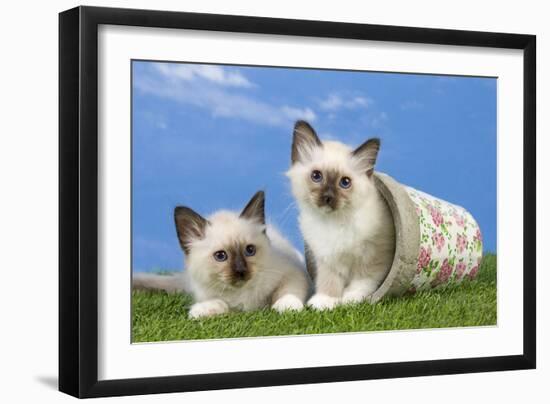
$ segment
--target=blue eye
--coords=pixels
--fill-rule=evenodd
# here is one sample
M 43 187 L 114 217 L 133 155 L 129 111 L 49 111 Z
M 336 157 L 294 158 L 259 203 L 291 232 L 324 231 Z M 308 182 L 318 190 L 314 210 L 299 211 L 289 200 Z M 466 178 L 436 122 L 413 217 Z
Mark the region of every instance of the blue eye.
M 217 251 L 213 254 L 216 261 L 222 262 L 227 260 L 227 254 L 225 251 L 221 250 L 219 251 Z
M 352 182 L 350 178 L 348 177 L 342 177 L 339 184 L 341 188 L 347 189 L 348 188 L 351 186 L 351 182 Z
M 322 173 L 318 170 L 313 170 L 311 174 L 311 178 L 313 182 L 320 182 L 323 178 L 323 177 Z
M 250 244 L 245 247 L 244 255 L 249 257 L 252 256 L 254 256 L 256 252 L 256 248 L 254 245 Z

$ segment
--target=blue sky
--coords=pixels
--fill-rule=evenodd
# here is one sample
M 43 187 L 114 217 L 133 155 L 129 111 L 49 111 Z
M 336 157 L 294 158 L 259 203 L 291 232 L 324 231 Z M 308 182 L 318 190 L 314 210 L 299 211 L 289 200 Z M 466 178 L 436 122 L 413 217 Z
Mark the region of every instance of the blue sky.
M 132 195 L 133 267 L 134 271 L 179 270 L 183 265 L 183 254 L 177 241 L 172 211 L 176 205 L 187 205 L 205 216 L 218 209 L 240 210 L 256 190 L 266 190 L 266 215 L 301 250 L 302 244 L 289 184 L 284 174 L 289 164 L 292 129 L 295 119 L 306 119 L 315 127 L 321 138 L 331 138 L 357 146 L 369 137 L 378 136 L 383 140 L 376 168 L 403 183 L 464 207 L 472 213 L 481 226 L 486 251 L 496 251 L 496 79 L 405 74 L 189 64 L 133 61 Z

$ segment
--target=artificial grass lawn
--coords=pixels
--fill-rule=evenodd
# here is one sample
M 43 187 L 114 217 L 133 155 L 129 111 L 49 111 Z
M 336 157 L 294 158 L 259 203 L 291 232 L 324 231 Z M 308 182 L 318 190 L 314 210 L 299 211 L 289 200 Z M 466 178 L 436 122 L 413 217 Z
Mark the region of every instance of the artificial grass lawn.
M 306 334 L 431 328 L 441 328 L 463 326 L 495 325 L 497 320 L 496 285 L 496 255 L 485 255 L 477 277 L 474 281 L 464 280 L 461 284 L 447 286 L 434 290 L 396 298 L 387 298 L 374 305 L 366 303 L 339 307 L 331 311 L 320 312 L 309 309 L 299 312 L 292 312 L 281 314 L 269 309 L 246 313 L 234 312 L 220 316 L 196 320 L 188 319 L 187 313 L 192 302 L 190 296 L 186 295 L 161 292 L 137 291 L 132 292 L 132 328 L 133 342 L 145 342 L 179 340 Z

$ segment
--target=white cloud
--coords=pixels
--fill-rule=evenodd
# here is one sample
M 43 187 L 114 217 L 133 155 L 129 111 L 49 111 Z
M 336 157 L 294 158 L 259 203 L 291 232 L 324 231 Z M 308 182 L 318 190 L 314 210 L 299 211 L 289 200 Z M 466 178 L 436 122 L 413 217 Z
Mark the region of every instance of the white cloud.
M 379 112 L 378 112 L 370 114 L 365 117 L 365 121 L 370 127 L 375 128 L 380 128 L 386 124 L 389 118 L 387 113 L 383 111 Z
M 295 120 L 300 119 L 308 121 L 313 121 L 316 119 L 316 115 L 312 109 L 308 108 L 302 108 L 304 109 L 290 107 L 286 105 L 280 108 L 284 114 L 291 119 Z
M 389 118 L 387 113 L 383 111 L 379 111 L 374 107 L 375 101 L 371 98 L 359 93 L 331 93 L 325 98 L 318 101 L 319 108 L 326 113 L 326 118 L 331 121 L 336 120 L 340 112 L 353 110 L 358 119 L 365 125 L 374 129 L 378 129 L 386 125 Z
M 290 126 L 295 119 L 302 119 L 313 121 L 317 118 L 313 109 L 286 105 L 274 105 L 261 100 L 247 93 L 246 89 L 254 86 L 248 79 L 237 70 L 230 71 L 226 68 L 218 66 L 180 65 L 163 64 L 156 64 L 152 74 L 139 74 L 135 80 L 135 87 L 140 91 L 176 101 L 185 104 L 192 105 L 208 110 L 215 117 L 238 118 L 259 124 L 274 126 Z
M 320 107 L 325 110 L 333 110 L 338 109 L 342 106 L 343 102 L 343 101 L 340 96 L 335 95 L 333 94 L 334 95 L 329 95 L 327 99 L 320 101 Z
M 335 111 L 343 109 L 347 109 L 368 108 L 373 102 L 371 99 L 363 96 L 353 96 L 345 97 L 341 95 L 337 94 L 331 94 L 325 99 L 320 101 L 319 104 L 320 108 L 326 111 Z
M 363 97 L 355 97 L 345 105 L 352 108 L 357 107 L 362 107 L 360 106 L 367 107 L 373 102 L 371 100 Z
M 239 72 L 235 70 L 232 71 L 222 67 L 214 65 L 174 64 L 176 63 L 156 63 L 154 66 L 162 75 L 172 80 L 178 80 L 193 81 L 198 79 L 202 79 L 224 86 L 249 88 L 255 86 L 250 81 Z

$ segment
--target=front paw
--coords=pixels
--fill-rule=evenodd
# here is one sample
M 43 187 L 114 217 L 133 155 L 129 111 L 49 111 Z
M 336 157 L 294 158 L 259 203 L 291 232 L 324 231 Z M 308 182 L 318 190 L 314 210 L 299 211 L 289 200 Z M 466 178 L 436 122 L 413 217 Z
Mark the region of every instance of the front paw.
M 319 310 L 331 310 L 335 308 L 339 303 L 340 299 L 323 294 L 316 294 L 311 297 L 307 303 L 307 305 L 314 309 Z
M 368 296 L 367 296 L 363 293 L 359 291 L 345 291 L 342 297 L 342 303 L 345 304 L 355 304 L 360 303 L 366 300 L 367 300 Z
M 189 312 L 189 317 L 194 319 L 198 318 L 211 316 L 226 313 L 229 309 L 228 304 L 223 301 L 218 299 L 219 300 L 212 300 L 196 303 L 192 306 Z
M 286 294 L 280 298 L 272 305 L 272 309 L 273 309 L 280 313 L 291 310 L 294 311 L 301 311 L 304 307 L 303 303 L 299 298 L 295 296 L 290 294 Z

